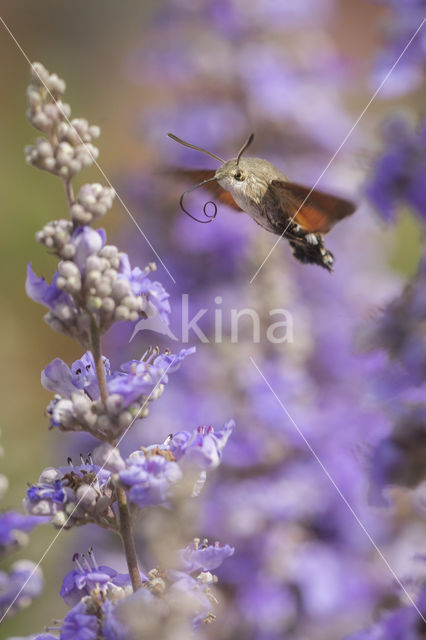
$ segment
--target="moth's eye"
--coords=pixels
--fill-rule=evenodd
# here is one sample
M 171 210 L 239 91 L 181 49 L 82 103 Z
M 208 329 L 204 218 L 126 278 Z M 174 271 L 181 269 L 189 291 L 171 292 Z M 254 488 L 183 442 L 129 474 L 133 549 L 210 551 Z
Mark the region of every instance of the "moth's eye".
M 234 178 L 238 181 L 243 181 L 245 180 L 245 176 L 241 171 L 237 171 L 234 175 Z

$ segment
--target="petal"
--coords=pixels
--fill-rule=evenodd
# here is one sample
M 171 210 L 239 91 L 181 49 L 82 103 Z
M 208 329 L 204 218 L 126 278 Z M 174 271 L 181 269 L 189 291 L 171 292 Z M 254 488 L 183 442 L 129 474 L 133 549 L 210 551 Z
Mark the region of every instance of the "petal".
M 44 304 L 44 297 L 49 286 L 45 279 L 42 277 L 39 278 L 32 269 L 32 265 L 30 262 L 27 266 L 27 271 L 26 282 L 25 286 L 27 295 L 35 301 L 39 303 Z
M 71 398 L 71 395 L 78 389 L 73 382 L 72 372 L 66 363 L 61 358 L 56 358 L 49 364 L 44 369 L 41 374 L 41 381 L 43 386 L 50 391 L 57 393 L 66 398 Z
M 86 261 L 89 256 L 97 254 L 104 245 L 106 237 L 104 229 L 94 230 L 89 227 L 85 226 L 83 227 L 78 227 L 73 235 L 72 240 L 76 250 L 73 260 L 80 270 L 84 272 Z

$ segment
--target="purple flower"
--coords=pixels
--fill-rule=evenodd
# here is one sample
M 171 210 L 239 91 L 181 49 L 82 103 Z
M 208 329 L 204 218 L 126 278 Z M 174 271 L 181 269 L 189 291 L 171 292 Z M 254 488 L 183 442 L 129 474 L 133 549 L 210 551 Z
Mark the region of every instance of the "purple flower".
M 42 372 L 41 377 L 41 381 L 44 387 L 49 390 L 59 394 L 65 398 L 71 398 L 73 393 L 83 390 L 91 399 L 99 399 L 99 390 L 93 356 L 90 351 L 86 351 L 80 359 L 73 362 L 70 369 L 63 360 L 58 358 L 54 359 Z M 109 361 L 104 355 L 103 359 L 105 367 L 107 378 L 111 375 Z
M 61 246 L 61 255 L 67 258 L 60 261 L 51 285 L 47 284 L 43 278 L 37 278 L 29 264 L 27 271 L 26 289 L 29 296 L 36 301 L 48 307 L 50 311 L 45 318 L 49 325 L 56 330 L 66 333 L 76 338 L 83 344 L 90 345 L 90 324 L 95 319 L 101 333 L 105 333 L 114 322 L 123 321 L 135 322 L 140 319 L 160 314 L 164 322 L 168 322 L 170 307 L 167 293 L 159 282 L 153 282 L 146 276 L 156 268 L 154 262 L 147 266 L 143 272 L 140 268 L 131 269 L 128 257 L 125 253 L 119 252 L 117 247 L 105 244 L 106 236 L 103 230 L 94 230 L 87 226 L 76 228 L 68 243 Z M 41 231 L 38 235 L 43 239 L 47 232 Z M 57 229 L 52 222 L 50 228 Z
M 373 450 L 370 461 L 372 488 L 383 488 L 390 485 L 397 485 L 409 487 L 414 487 L 426 478 L 426 406 L 422 405 L 410 407 L 402 411 L 395 423 L 391 434 L 379 442 Z
M 107 566 L 98 566 L 92 550 L 89 550 L 88 557 L 82 556 L 81 561 L 79 554 L 75 554 L 73 558 L 76 568 L 68 573 L 64 578 L 60 592 L 60 595 L 69 606 L 74 606 L 86 595 L 90 595 L 91 591 L 96 588 L 106 592 L 109 586 L 130 587 L 130 580 L 128 574 L 119 574 L 113 569 Z
M 383 28 L 384 46 L 378 55 L 374 65 L 371 84 L 375 90 L 386 76 L 386 82 L 383 86 L 382 92 L 385 98 L 397 98 L 407 93 L 415 90 L 422 85 L 426 58 L 426 52 L 424 31 L 420 30 L 411 42 L 403 57 L 398 62 L 390 76 L 389 71 L 420 25 L 424 17 L 424 0 L 377 0 L 382 4 L 389 5 L 392 10 Z
M 14 602 L 9 612 L 13 613 L 21 606 L 39 596 L 43 588 L 43 576 L 41 570 L 32 562 L 28 560 L 19 560 L 12 565 L 10 574 L 0 570 L 0 614 L 1 616 L 9 607 Z M 19 592 L 18 599 L 16 597 Z
M 60 640 L 96 640 L 99 638 L 100 626 L 100 622 L 97 616 L 88 612 L 86 605 L 82 600 L 68 613 L 63 622 L 60 635 Z
M 50 286 L 43 277 L 38 277 L 33 270 L 30 262 L 27 267 L 26 290 L 27 295 L 36 302 L 43 305 L 52 310 L 62 302 L 69 304 L 71 300 L 70 296 L 56 286 L 56 282 L 58 275 L 56 273 Z
M 367 196 L 380 214 L 388 221 L 395 220 L 397 208 L 402 205 L 409 205 L 421 218 L 426 219 L 426 198 L 424 184 L 426 177 L 426 119 L 421 123 L 419 132 L 414 131 L 403 117 L 391 119 L 384 124 L 382 133 L 384 144 L 383 152 L 376 161 L 366 187 Z
M 73 261 L 79 269 L 81 274 L 85 274 L 87 258 L 97 255 L 104 246 L 106 241 L 106 232 L 102 229 L 95 230 L 87 226 L 77 227 L 77 228 L 74 232 L 71 241 L 75 248 L 75 253 L 73 257 Z
M 375 323 L 368 327 L 361 340 L 363 347 L 372 350 L 385 349 L 387 357 L 380 367 L 378 374 L 380 385 L 392 387 L 394 391 L 400 393 L 406 388 L 412 386 L 420 386 L 426 379 L 426 341 L 424 337 L 424 319 L 426 315 L 426 259 L 423 255 L 417 274 L 408 284 L 400 295 L 389 303 Z
M 49 521 L 50 518 L 29 516 L 15 512 L 11 511 L 0 514 L 0 553 L 1 555 L 6 551 L 8 547 L 21 546 L 25 541 L 26 536 L 24 532 L 28 532 L 38 525 L 43 524 Z
M 108 398 L 106 405 L 101 401 L 92 353 L 88 351 L 70 367 L 59 358 L 55 358 L 42 372 L 41 379 L 43 386 L 59 395 L 48 405 L 47 412 L 51 417 L 51 425 L 66 431 L 86 431 L 103 440 L 115 441 L 125 429 L 129 427 L 137 418 L 144 418 L 148 413 L 148 403 L 159 398 L 168 380 L 167 373 L 177 371 L 184 359 L 196 351 L 195 347 L 188 349 L 183 349 L 176 355 L 168 353 L 160 354 L 158 349 L 149 349 L 140 360 L 132 360 L 124 363 L 119 371 L 111 371 L 109 360 L 103 356 L 106 375 Z
M 167 451 L 156 448 L 151 448 L 151 450 L 139 451 L 134 452 L 126 461 L 127 468 L 119 473 L 120 480 L 125 485 L 130 488 L 128 492 L 130 500 L 141 507 L 161 504 L 166 501 L 170 488 L 182 478 L 182 473 L 178 465 L 173 458 L 169 456 Z
M 143 376 L 147 379 L 154 381 L 161 379 L 162 382 L 168 382 L 167 374 L 177 371 L 186 357 L 196 352 L 196 347 L 191 347 L 187 349 L 183 348 L 176 354 L 167 352 L 157 355 L 155 351 L 150 356 L 148 353 L 139 360 L 131 360 L 121 365 L 121 370 L 129 374 Z
M 370 629 L 352 634 L 344 639 L 346 640 L 419 640 L 423 634 L 426 626 L 421 620 L 418 613 L 413 606 L 406 606 L 398 609 L 392 612 L 386 612 L 378 623 L 374 624 Z
M 201 426 L 192 432 L 185 431 L 176 433 L 168 445 L 168 447 L 178 461 L 184 456 L 187 461 L 203 469 L 211 469 L 217 467 L 220 463 L 224 448 L 232 432 L 235 425 L 234 421 L 230 420 L 219 430 L 215 432 L 213 427 Z
M 196 348 L 182 349 L 177 355 L 167 353 L 159 354 L 158 349 L 148 350 L 140 360 L 132 360 L 123 364 L 120 371 L 111 372 L 109 360 L 104 357 L 108 397 L 106 405 L 99 401 L 100 396 L 92 353 L 88 350 L 82 357 L 71 365 L 71 369 L 59 358 L 52 361 L 42 372 L 42 384 L 48 389 L 59 394 L 49 405 L 47 412 L 51 417 L 52 426 L 71 431 L 85 430 L 105 440 L 108 434 L 113 441 L 137 418 L 146 416 L 148 411 L 147 404 L 160 396 L 168 379 L 167 373 L 176 371 L 186 357 L 194 352 Z
M 133 293 L 137 296 L 143 295 L 146 299 L 148 304 L 144 311 L 148 316 L 152 316 L 158 313 L 166 324 L 169 325 L 169 316 L 171 311 L 168 294 L 161 283 L 157 281 L 152 282 L 147 276 L 149 272 L 154 268 L 151 264 L 149 269 L 141 270 L 138 266 L 132 269 L 127 254 L 121 253 L 119 277 L 125 279 L 130 283 Z
M 196 571 L 211 571 L 219 567 L 223 562 L 227 558 L 234 554 L 235 549 L 228 544 L 221 546 L 217 541 L 212 545 L 207 545 L 205 541 L 201 546 L 197 541 L 190 544 L 181 551 L 181 560 L 183 570 L 189 573 Z
M 156 633 L 159 627 L 152 621 L 156 619 L 157 609 L 160 608 L 163 616 L 166 614 L 166 608 L 160 597 L 156 599 L 148 589 L 142 588 L 115 603 L 106 600 L 102 608 L 103 617 L 102 632 L 102 637 L 106 640 L 137 640 L 144 637 L 145 633 L 152 637 L 148 632 L 155 630 Z
M 192 432 L 180 432 L 161 445 L 156 445 L 133 452 L 126 462 L 126 469 L 119 472 L 120 480 L 130 488 L 129 493 L 130 499 L 141 507 L 149 505 L 160 504 L 166 501 L 170 488 L 182 478 L 182 472 L 178 463 L 184 460 L 204 470 L 216 467 L 220 462 L 222 452 L 235 424 L 230 420 L 223 428 L 215 433 L 213 427 L 200 427 Z M 194 488 L 194 496 L 199 493 L 197 484 Z
M 115 517 L 110 508 L 114 493 L 109 483 L 110 472 L 95 465 L 89 459 L 78 466 L 70 464 L 64 467 L 44 469 L 38 483 L 29 487 L 24 503 L 25 507 L 30 514 L 41 516 L 51 516 L 54 526 L 69 528 L 74 525 Z
M 190 596 L 192 607 L 192 630 L 195 631 L 205 622 L 209 619 L 209 615 L 211 615 L 211 602 L 207 591 L 209 583 L 204 584 L 199 580 L 194 578 L 186 573 L 175 571 L 170 576 L 173 581 L 171 587 L 171 594 Z
M 27 496 L 31 502 L 50 501 L 57 504 L 65 504 L 67 497 L 63 488 L 61 480 L 57 479 L 52 483 L 44 483 L 42 482 L 36 485 L 32 485 L 27 491 Z

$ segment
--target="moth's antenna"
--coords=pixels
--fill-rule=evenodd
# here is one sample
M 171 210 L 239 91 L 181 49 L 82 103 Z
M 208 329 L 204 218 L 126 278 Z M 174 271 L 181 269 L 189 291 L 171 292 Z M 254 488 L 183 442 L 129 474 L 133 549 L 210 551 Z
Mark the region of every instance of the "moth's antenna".
M 254 137 L 254 133 L 251 133 L 246 140 L 238 153 L 236 163 L 238 167 L 238 165 L 241 157 L 245 150 L 250 146 L 253 141 Z
M 185 213 L 191 218 L 196 221 L 203 224 L 212 222 L 217 214 L 217 206 L 214 202 L 210 201 L 206 202 L 203 208 L 203 212 L 207 220 L 199 220 L 186 210 L 183 204 L 184 197 L 196 189 L 204 185 L 209 182 L 216 180 L 217 179 L 213 177 L 205 180 L 186 191 L 182 193 L 179 203 L 182 210 Z M 209 204 L 213 205 L 213 214 L 208 214 L 207 207 Z
M 184 146 L 201 152 L 206 154 L 222 163 L 226 162 L 224 160 L 218 156 L 202 148 L 189 143 L 184 141 L 173 134 L 171 133 L 167 133 L 168 137 L 169 137 L 180 144 Z

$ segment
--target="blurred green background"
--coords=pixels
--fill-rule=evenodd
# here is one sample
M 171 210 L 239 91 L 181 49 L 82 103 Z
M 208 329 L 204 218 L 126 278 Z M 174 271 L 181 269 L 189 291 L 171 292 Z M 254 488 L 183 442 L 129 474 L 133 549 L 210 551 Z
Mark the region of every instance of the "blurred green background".
M 48 431 L 43 411 L 51 396 L 40 385 L 40 370 L 56 356 L 69 362 L 79 356 L 79 349 L 63 336 L 52 332 L 42 321 L 43 309 L 26 298 L 24 290 L 26 264 L 32 260 L 36 273 L 51 276 L 53 262 L 34 241 L 34 233 L 49 220 L 67 215 L 60 181 L 25 164 L 23 150 L 37 135 L 25 119 L 25 92 L 29 76 L 28 62 L 0 23 L 0 58 L 1 114 L 0 141 L 1 269 L 2 304 L 0 319 L 0 338 L 2 347 L 1 392 L 2 419 L 0 425 L 5 456 L 1 461 L 1 471 L 9 477 L 10 488 L 2 508 L 19 506 L 25 491 L 25 483 L 36 479 L 43 467 L 59 463 L 55 449 L 66 450 L 67 435 Z M 2 1 L 0 14 L 32 62 L 38 60 L 67 81 L 66 99 L 71 104 L 74 117 L 81 116 L 102 127 L 99 145 L 101 166 L 114 185 L 129 171 L 150 163 L 150 154 L 143 149 L 136 123 L 139 105 L 150 98 L 139 86 L 131 85 L 123 70 L 123 59 L 130 49 L 141 43 L 151 12 L 161 4 L 158 0 L 128 0 L 124 3 L 111 0 L 75 0 L 71 2 L 20 0 Z M 48 583 L 43 597 L 31 606 L 3 624 L 0 636 L 23 635 L 42 628 L 53 617 L 60 617 L 65 610 L 57 594 L 73 548 L 74 532 L 64 532 L 41 564 Z M 366 0 L 340 0 L 333 30 L 335 40 L 348 56 L 358 57 L 365 68 L 374 52 L 381 9 Z M 405 215 L 397 226 L 385 232 L 393 248 L 389 259 L 394 268 L 405 273 L 413 273 L 418 255 L 418 230 L 411 217 Z M 27 557 L 37 561 L 54 536 L 54 530 L 43 526 L 31 536 L 30 546 L 5 560 L 4 568 L 19 557 Z M 111 236 L 125 225 L 131 230 L 132 222 L 117 202 L 104 224 Z M 351 108 L 355 118 L 368 100 L 366 89 L 354 96 Z M 85 182 L 101 180 L 96 167 L 85 171 L 82 178 Z M 141 237 L 141 264 L 153 257 Z M 374 104 L 372 110 L 384 108 Z

